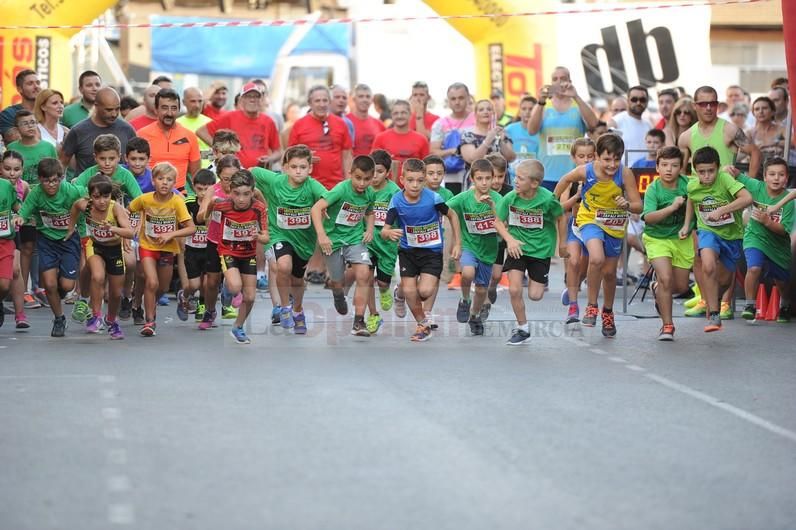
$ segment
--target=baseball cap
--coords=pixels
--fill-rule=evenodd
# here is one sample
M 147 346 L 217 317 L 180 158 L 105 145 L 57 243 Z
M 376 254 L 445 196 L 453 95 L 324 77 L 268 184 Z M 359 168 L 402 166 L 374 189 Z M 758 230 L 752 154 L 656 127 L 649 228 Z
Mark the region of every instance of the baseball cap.
M 262 94 L 261 90 L 259 86 L 253 82 L 249 82 L 249 83 L 244 84 L 240 91 L 239 95 L 242 96 L 250 92 L 255 91 L 261 94 Z

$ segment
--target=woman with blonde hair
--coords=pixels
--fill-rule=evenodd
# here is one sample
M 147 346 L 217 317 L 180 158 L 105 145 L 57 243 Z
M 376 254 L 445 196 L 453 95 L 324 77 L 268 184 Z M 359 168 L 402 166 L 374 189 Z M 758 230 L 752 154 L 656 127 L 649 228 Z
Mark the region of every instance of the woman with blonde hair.
M 698 121 L 694 104 L 692 98 L 684 97 L 676 101 L 673 108 L 671 118 L 667 123 L 664 129 L 665 139 L 665 146 L 676 146 L 680 135 Z
M 64 110 L 64 97 L 62 93 L 53 89 L 48 88 L 40 91 L 36 98 L 34 105 L 34 114 L 38 123 L 39 134 L 42 140 L 50 143 L 58 148 L 62 145 L 68 129 L 60 123 Z

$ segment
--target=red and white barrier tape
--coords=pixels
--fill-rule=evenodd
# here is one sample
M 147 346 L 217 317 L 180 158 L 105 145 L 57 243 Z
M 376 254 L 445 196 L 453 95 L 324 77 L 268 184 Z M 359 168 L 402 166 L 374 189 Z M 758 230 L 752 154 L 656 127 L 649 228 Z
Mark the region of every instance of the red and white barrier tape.
M 604 7 L 592 7 L 505 13 L 454 15 L 439 15 L 400 17 L 367 17 L 357 18 L 353 17 L 315 20 L 313 24 L 337 24 L 412 21 L 451 20 L 461 20 L 491 18 L 522 17 L 557 15 L 656 10 L 660 9 L 762 3 L 771 0 L 708 0 L 700 2 L 665 2 L 654 4 L 640 4 Z M 300 18 L 289 20 L 254 20 L 256 19 L 200 22 L 162 23 L 104 24 L 82 25 L 0 25 L 0 30 L 74 29 L 104 29 L 117 28 L 121 29 L 142 28 L 198 28 L 243 27 L 294 26 L 310 23 L 309 19 Z

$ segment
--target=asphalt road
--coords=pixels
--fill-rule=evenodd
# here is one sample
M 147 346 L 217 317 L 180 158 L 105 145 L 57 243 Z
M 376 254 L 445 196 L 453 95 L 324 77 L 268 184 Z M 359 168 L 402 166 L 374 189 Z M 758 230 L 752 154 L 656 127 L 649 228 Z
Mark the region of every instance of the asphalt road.
M 367 339 L 348 336 L 351 321 L 334 315 L 329 292 L 313 288 L 307 305 L 312 313 L 308 337 L 289 336 L 268 324 L 269 300 L 259 300 L 250 329 L 253 345 L 235 346 L 225 327 L 202 333 L 173 317 L 173 306 L 160 311 L 161 324 L 156 339 L 138 338 L 127 324 L 128 339 L 113 343 L 104 336 L 86 336 L 73 324 L 62 341 L 49 338 L 50 316 L 44 309 L 31 312 L 34 328 L 25 334 L 13 332 L 7 322 L 0 333 L 0 529 L 16 530 L 136 528 L 147 529 L 607 529 L 686 529 L 791 530 L 796 527 L 796 325 L 749 325 L 738 318 L 718 333 L 703 334 L 701 320 L 678 318 L 675 343 L 657 343 L 658 320 L 619 317 L 617 339 L 603 339 L 598 328 L 565 330 L 556 287 L 542 303 L 529 304 L 534 340 L 519 349 L 503 345 L 512 328 L 506 294 L 502 293 L 483 337 L 470 337 L 454 317 L 456 294 L 442 293 L 437 312 L 441 328 L 427 344 L 409 343 L 410 325 L 391 316 L 379 336 Z M 652 315 L 650 303 L 631 305 L 631 314 Z

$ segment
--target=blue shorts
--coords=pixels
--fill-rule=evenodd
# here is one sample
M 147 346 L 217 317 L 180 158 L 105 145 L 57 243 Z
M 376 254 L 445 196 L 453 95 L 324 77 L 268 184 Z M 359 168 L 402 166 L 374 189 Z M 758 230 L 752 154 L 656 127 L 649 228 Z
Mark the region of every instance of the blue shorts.
M 762 269 L 762 278 L 768 278 L 779 281 L 786 282 L 789 280 L 790 276 L 789 270 L 784 269 L 771 260 L 762 250 L 755 248 L 746 248 L 744 250 L 747 266 L 747 270 L 754 267 L 758 267 Z
M 490 282 L 492 273 L 492 264 L 480 261 L 472 252 L 466 249 L 463 249 L 460 259 L 460 264 L 463 268 L 469 266 L 475 268 L 475 276 L 474 283 L 478 286 L 488 286 Z
M 586 224 L 580 228 L 582 240 L 585 245 L 589 240 L 598 239 L 602 241 L 603 243 L 604 254 L 606 258 L 612 258 L 620 256 L 622 247 L 623 239 L 611 236 L 595 224 Z
M 60 277 L 71 280 L 77 279 L 81 253 L 80 236 L 75 232 L 69 240 L 52 240 L 40 234 L 37 240 L 37 246 L 39 257 L 39 271 L 42 272 L 58 268 Z
M 736 268 L 736 264 L 740 257 L 742 245 L 742 240 L 725 240 L 713 232 L 701 229 L 697 230 L 698 246 L 701 255 L 701 249 L 711 249 L 717 254 L 721 263 L 728 271 L 733 272 Z
M 573 227 L 574 225 L 574 218 L 571 218 L 568 224 L 567 233 L 567 244 L 572 243 L 579 243 L 581 248 L 581 254 L 588 257 L 588 251 L 583 240 L 575 234 Z

